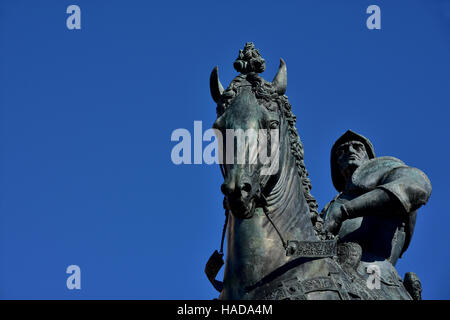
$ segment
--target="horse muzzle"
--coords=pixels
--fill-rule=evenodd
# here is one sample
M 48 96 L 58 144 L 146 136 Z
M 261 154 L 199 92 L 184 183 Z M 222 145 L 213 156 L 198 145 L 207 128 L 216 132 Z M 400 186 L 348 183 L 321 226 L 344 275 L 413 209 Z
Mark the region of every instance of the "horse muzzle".
M 243 219 L 249 219 L 253 217 L 255 211 L 256 203 L 254 199 L 243 200 L 241 199 L 237 199 L 227 197 L 227 205 L 231 212 L 236 218 Z
M 256 198 L 257 192 L 255 192 L 256 187 L 252 187 L 252 184 L 248 182 L 244 182 L 240 184 L 236 184 L 232 182 L 229 182 L 222 185 L 221 189 L 226 198 L 227 205 L 230 210 L 235 217 L 242 219 L 247 219 L 253 216 L 256 205 Z

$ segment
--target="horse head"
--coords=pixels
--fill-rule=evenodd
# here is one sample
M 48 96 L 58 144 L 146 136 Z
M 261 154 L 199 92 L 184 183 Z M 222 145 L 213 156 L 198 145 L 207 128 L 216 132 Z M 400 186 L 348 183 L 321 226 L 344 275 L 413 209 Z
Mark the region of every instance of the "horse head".
M 264 196 L 270 188 L 278 175 L 279 157 L 279 139 L 282 129 L 287 127 L 279 106 L 275 100 L 263 100 L 260 94 L 279 96 L 284 94 L 287 82 L 286 67 L 285 63 L 281 59 L 279 70 L 271 84 L 267 82 L 255 73 L 242 74 L 234 79 L 228 89 L 224 92 L 218 76 L 217 66 L 211 74 L 211 92 L 213 97 L 218 103 L 218 116 L 213 125 L 214 129 L 218 130 L 223 138 L 222 154 L 221 158 L 225 160 L 223 166 L 224 180 L 221 189 L 226 199 L 228 207 L 235 216 L 241 218 L 252 218 L 257 203 L 264 201 Z

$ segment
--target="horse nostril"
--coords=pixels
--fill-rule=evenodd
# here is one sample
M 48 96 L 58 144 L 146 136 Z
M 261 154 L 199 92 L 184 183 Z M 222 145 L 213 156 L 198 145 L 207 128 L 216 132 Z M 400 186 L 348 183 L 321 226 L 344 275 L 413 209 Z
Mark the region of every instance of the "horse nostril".
M 248 194 L 250 193 L 252 188 L 250 184 L 248 183 L 243 183 L 240 189 L 242 190 L 240 191 L 243 191 Z
M 229 186 L 225 183 L 224 182 L 221 186 L 221 191 L 224 195 L 228 195 L 232 193 L 232 191 L 231 191 Z

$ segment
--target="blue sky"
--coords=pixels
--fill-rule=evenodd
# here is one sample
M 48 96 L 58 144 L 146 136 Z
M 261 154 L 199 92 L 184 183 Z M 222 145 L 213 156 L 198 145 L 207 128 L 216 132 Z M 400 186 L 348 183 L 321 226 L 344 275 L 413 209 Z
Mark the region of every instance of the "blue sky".
M 448 203 L 449 196 L 450 80 L 450 0 L 349 1 L 164 1 L 37 1 L 3 0 L 0 5 L 0 151 L 0 299 L 211 299 L 218 296 L 203 274 L 204 263 L 219 245 L 223 219 L 220 170 L 216 165 L 174 165 L 169 155 L 175 143 L 169 140 L 172 131 L 180 127 L 193 131 L 193 120 L 203 121 L 205 131 L 215 120 L 215 105 L 209 94 L 209 73 L 218 64 L 222 83 L 227 86 L 236 74 L 231 64 L 246 41 L 253 41 L 268 64 L 263 77 L 271 81 L 277 69 L 279 58 L 284 57 L 288 70 L 288 95 L 297 119 L 297 126 L 305 148 L 305 160 L 313 186 L 312 192 L 322 208 L 335 194 L 330 178 L 329 151 L 333 142 L 349 128 L 370 137 L 377 154 L 394 156 L 424 171 L 432 182 L 433 192 L 428 204 L 419 211 L 415 233 L 410 248 L 397 265 L 400 275 L 412 270 L 421 277 L 424 299 L 450 299 L 450 241 Z M 80 265 L 82 275 L 82 290 L 67 290 L 65 269 L 72 264 Z M 81 30 L 67 30 L 65 9 L 72 3 L 81 7 Z M 367 30 L 365 9 L 373 3 L 381 7 L 381 30 Z

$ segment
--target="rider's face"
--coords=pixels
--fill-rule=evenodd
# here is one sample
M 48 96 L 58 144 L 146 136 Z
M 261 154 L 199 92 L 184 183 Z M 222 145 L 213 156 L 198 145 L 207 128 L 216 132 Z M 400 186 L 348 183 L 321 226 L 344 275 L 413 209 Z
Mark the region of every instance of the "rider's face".
M 349 141 L 342 144 L 338 147 L 336 151 L 337 159 L 338 164 L 342 172 L 346 171 L 350 168 L 354 170 L 358 167 L 363 163 L 369 159 L 364 144 L 358 141 Z

